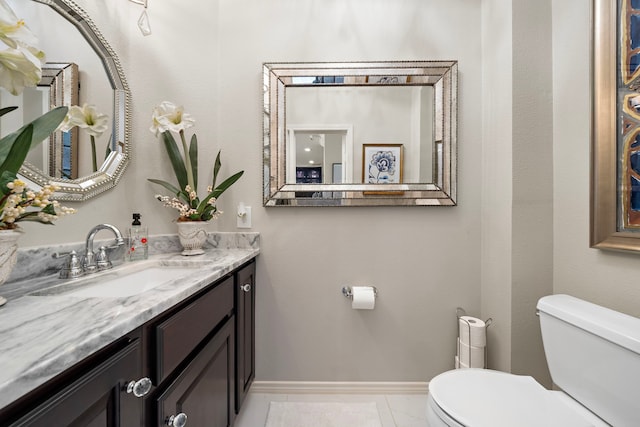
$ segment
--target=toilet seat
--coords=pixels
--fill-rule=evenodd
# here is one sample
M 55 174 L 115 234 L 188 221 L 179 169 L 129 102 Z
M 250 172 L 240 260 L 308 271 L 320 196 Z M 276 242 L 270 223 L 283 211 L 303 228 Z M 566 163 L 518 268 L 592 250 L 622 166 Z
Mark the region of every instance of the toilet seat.
M 567 404 L 564 393 L 550 391 L 544 388 L 530 376 L 520 376 L 497 371 L 482 369 L 460 369 L 439 374 L 429 384 L 429 410 L 432 418 L 435 414 L 441 421 L 443 426 L 497 427 L 501 426 L 510 427 L 514 426 L 525 427 L 570 427 L 607 426 L 600 419 L 579 404 Z

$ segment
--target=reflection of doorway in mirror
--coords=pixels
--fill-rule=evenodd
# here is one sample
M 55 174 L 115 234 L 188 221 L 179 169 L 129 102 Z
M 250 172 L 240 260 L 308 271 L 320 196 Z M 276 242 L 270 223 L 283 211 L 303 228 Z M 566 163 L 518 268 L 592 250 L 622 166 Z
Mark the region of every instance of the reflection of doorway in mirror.
M 287 127 L 287 147 L 286 182 L 290 184 L 299 183 L 296 179 L 296 173 L 299 168 L 320 168 L 322 177 L 321 184 L 344 183 L 352 182 L 353 145 L 352 130 L 351 125 L 324 125 L 320 126 L 306 125 L 292 125 Z M 334 164 L 340 164 L 342 171 L 339 182 L 334 181 Z

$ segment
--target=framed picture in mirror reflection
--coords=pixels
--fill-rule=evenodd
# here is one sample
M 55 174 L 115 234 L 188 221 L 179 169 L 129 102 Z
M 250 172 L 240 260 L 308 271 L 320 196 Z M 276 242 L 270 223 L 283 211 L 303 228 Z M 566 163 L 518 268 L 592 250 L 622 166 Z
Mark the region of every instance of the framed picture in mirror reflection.
M 403 182 L 403 144 L 363 144 L 362 169 L 362 182 L 369 184 L 398 184 Z M 382 190 L 378 191 L 366 192 L 366 194 L 387 194 L 390 192 Z M 396 194 L 399 192 L 392 192 Z

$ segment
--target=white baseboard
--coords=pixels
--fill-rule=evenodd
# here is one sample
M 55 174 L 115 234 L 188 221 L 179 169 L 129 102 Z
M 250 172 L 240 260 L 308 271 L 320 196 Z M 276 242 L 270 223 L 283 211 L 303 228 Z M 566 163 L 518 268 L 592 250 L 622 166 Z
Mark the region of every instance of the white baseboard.
M 285 394 L 426 394 L 428 390 L 428 382 L 320 382 L 298 381 L 254 381 L 249 392 L 256 393 Z

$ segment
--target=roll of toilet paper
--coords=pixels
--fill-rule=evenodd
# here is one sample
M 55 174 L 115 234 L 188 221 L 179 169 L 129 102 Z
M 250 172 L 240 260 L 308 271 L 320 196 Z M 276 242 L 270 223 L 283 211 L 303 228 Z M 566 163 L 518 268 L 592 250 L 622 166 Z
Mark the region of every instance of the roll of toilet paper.
M 464 365 L 465 367 L 478 368 L 484 368 L 485 364 L 485 347 L 470 346 L 462 342 L 458 338 L 458 355 L 460 366 Z
M 373 287 L 367 286 L 356 286 L 352 288 L 352 309 L 374 309 L 375 305 L 375 292 Z
M 486 325 L 483 320 L 470 316 L 461 316 L 459 319 L 459 337 L 461 342 L 470 346 L 483 347 L 486 345 Z

